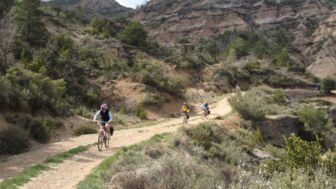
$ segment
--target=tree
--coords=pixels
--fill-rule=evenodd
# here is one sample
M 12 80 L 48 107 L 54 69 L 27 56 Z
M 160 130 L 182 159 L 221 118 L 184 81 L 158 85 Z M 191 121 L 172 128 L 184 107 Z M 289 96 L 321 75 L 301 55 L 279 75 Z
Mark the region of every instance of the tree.
M 12 7 L 14 3 L 14 0 L 4 0 L 0 1 L 0 17 L 3 16 L 6 11 L 10 9 L 10 7 Z
M 140 46 L 142 47 L 146 46 L 146 43 L 148 35 L 147 33 L 139 22 L 131 21 L 126 27 L 118 36 L 119 39 L 124 42 L 128 44 L 140 47 Z
M 45 27 L 45 26 L 41 20 L 41 13 L 39 9 L 40 5 L 40 0 L 23 0 L 18 3 L 16 10 L 15 19 L 17 25 L 19 29 L 18 34 L 19 32 L 18 39 L 16 40 L 21 41 L 27 43 L 32 47 L 40 47 L 45 46 L 49 35 Z
M 333 79 L 329 77 L 328 77 L 322 80 L 322 92 L 326 95 L 330 94 L 331 91 L 335 89 L 336 89 L 336 80 Z

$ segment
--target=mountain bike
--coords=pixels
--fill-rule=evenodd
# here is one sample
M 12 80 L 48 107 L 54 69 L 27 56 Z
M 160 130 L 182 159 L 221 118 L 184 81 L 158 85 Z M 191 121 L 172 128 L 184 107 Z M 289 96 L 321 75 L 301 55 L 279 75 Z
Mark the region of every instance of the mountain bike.
M 189 117 L 188 113 L 182 113 L 183 119 L 183 123 L 182 124 L 183 126 L 187 126 L 188 125 L 188 121 Z
M 104 145 L 106 149 L 107 148 L 109 147 L 109 142 L 111 138 L 110 129 L 111 129 L 109 125 L 105 123 L 99 123 L 99 124 L 101 127 L 100 131 L 99 129 L 98 138 L 98 144 L 97 142 L 98 150 L 101 151 L 102 151 Z
M 210 111 L 208 110 L 203 110 L 202 120 L 208 119 L 209 114 L 210 116 Z

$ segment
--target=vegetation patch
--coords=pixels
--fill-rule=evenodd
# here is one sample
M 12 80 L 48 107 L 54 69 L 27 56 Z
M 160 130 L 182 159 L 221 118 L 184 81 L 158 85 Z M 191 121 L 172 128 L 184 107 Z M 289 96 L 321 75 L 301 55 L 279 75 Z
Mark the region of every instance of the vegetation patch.
M 97 133 L 97 128 L 91 125 L 85 125 L 87 126 L 82 126 L 74 130 L 75 135 L 77 136 L 89 134 L 93 134 Z

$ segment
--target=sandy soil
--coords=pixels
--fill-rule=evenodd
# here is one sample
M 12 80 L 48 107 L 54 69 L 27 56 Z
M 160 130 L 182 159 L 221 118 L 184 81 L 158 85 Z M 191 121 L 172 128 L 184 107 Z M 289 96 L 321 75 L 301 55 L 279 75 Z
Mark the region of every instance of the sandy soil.
M 182 120 L 180 118 L 176 119 L 173 119 L 166 122 L 147 127 L 139 128 L 117 131 L 113 137 L 109 149 L 106 149 L 102 152 L 98 152 L 96 145 L 87 151 L 73 157 L 45 172 L 32 180 L 21 188 L 28 188 L 37 189 L 35 188 L 60 189 L 73 188 L 90 173 L 90 171 L 100 163 L 107 157 L 113 154 L 116 150 L 118 148 L 135 144 L 148 139 L 157 134 L 168 132 L 175 132 L 181 125 Z M 13 157 L 10 161 L 0 163 L 0 170 L 2 170 L 0 174 L 1 179 L 14 175 L 25 168 L 40 162 L 55 154 L 66 151 L 77 146 L 95 143 L 97 139 L 97 134 L 87 135 L 75 138 L 62 142 L 51 144 L 35 151 Z M 231 112 L 231 108 L 228 103 L 226 97 L 217 103 L 212 108 L 212 114 L 209 119 L 213 119 L 216 117 L 225 115 Z M 190 119 L 190 124 L 196 124 L 203 121 L 200 116 L 195 116 Z

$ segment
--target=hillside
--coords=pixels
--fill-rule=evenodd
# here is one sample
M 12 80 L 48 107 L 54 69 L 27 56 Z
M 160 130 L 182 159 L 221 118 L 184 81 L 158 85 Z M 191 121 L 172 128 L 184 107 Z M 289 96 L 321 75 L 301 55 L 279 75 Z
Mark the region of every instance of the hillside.
M 290 36 L 290 43 L 294 49 L 291 53 L 297 62 L 305 66 L 309 65 L 319 60 L 322 54 L 329 54 L 324 51 L 321 44 L 329 38 L 333 41 L 333 38 L 325 35 L 318 31 L 327 21 L 332 14 L 333 6 L 331 2 L 319 0 L 317 1 L 272 1 L 256 0 L 252 1 L 248 0 L 228 1 L 210 0 L 184 1 L 172 0 L 168 1 L 158 0 L 152 0 L 135 13 L 134 18 L 142 22 L 147 29 L 152 37 L 165 44 L 174 44 L 185 38 L 193 42 L 197 42 L 202 39 L 218 39 L 219 36 L 228 31 L 236 31 L 253 32 L 262 37 L 271 45 L 277 45 L 278 32 L 284 35 Z M 316 77 L 324 78 L 327 76 L 334 77 L 335 65 L 335 61 L 330 60 L 328 57 L 324 59 L 333 71 L 328 71 L 324 74 L 316 73 L 317 68 L 312 72 Z M 336 48 L 332 44 L 327 47 L 329 47 Z
M 121 6 L 119 3 L 114 0 L 52 0 L 47 3 L 48 5 L 55 6 L 59 6 L 65 8 L 74 10 L 80 8 L 81 10 L 93 15 L 112 16 L 125 16 L 130 13 L 132 9 Z

